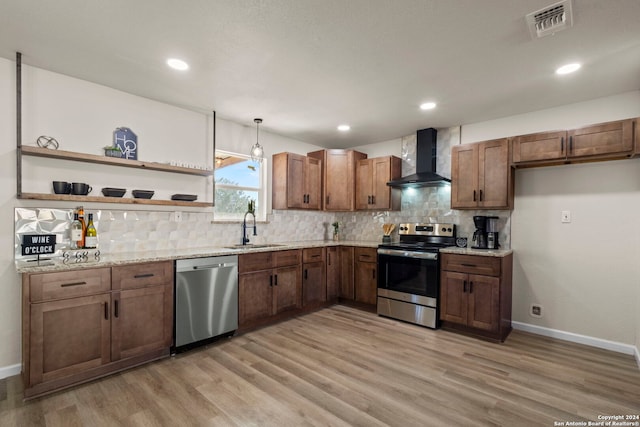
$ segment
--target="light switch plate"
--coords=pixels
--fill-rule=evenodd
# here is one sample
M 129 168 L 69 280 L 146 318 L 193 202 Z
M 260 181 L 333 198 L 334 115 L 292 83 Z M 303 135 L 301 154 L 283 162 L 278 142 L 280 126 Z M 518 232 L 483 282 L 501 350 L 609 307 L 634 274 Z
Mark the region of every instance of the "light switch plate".
M 571 223 L 571 212 L 567 210 L 561 212 L 561 222 L 564 223 Z

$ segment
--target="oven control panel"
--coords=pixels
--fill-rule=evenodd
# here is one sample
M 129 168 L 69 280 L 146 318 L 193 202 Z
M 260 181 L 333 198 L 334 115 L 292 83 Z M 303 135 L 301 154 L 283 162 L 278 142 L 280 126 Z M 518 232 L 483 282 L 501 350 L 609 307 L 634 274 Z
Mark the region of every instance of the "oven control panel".
M 400 235 L 410 235 L 433 236 L 455 237 L 455 224 L 447 223 L 404 223 L 399 225 L 398 229 Z

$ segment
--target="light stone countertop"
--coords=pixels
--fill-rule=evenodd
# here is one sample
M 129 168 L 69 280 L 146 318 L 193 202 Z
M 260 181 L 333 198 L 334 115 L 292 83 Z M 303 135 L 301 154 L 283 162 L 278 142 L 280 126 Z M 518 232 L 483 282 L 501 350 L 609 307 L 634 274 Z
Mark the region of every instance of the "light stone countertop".
M 480 249 L 465 248 L 453 247 L 448 247 L 440 249 L 440 253 L 446 253 L 468 255 L 472 255 L 493 257 L 497 257 L 501 258 L 509 255 L 514 252 L 510 249 L 500 249 L 496 250 Z
M 34 261 L 16 261 L 15 266 L 18 273 L 32 273 L 62 271 L 116 266 L 137 263 L 217 256 L 276 251 L 320 247 L 343 246 L 349 246 L 377 248 L 380 242 L 368 241 L 328 241 L 317 240 L 313 241 L 279 242 L 267 247 L 253 247 L 249 246 L 240 248 L 220 247 L 180 249 L 110 254 L 102 254 L 99 260 L 93 260 L 78 262 L 71 258 L 66 264 L 61 257 L 46 261 L 42 261 L 39 265 Z

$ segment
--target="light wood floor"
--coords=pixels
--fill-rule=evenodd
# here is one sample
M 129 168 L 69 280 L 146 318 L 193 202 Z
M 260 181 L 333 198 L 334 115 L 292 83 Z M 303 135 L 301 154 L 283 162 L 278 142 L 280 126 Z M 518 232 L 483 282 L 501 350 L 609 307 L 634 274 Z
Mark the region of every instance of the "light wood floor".
M 514 331 L 504 344 L 495 344 L 439 330 L 435 331 L 395 321 L 343 306 L 336 306 L 119 374 L 23 404 L 19 376 L 0 381 L 0 426 L 108 426 L 112 425 L 169 426 L 203 425 L 228 426 L 303 426 L 308 425 L 355 426 L 553 426 L 555 421 L 598 421 L 598 415 L 640 415 L 640 372 L 633 357 Z

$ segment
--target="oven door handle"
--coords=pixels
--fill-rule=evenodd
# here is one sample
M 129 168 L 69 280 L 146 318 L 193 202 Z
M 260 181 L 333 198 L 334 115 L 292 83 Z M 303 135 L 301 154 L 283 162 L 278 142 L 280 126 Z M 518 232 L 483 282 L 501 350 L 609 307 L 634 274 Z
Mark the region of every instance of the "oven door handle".
M 425 252 L 415 251 L 411 251 L 391 249 L 378 249 L 378 255 L 385 255 L 401 257 L 416 258 L 420 259 L 433 260 L 438 260 L 438 253 Z

